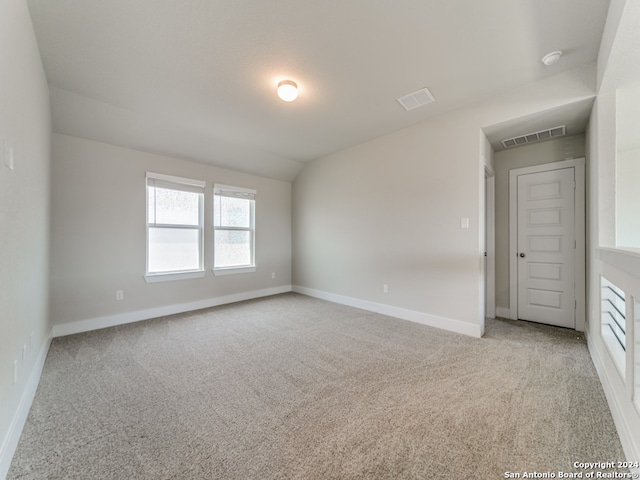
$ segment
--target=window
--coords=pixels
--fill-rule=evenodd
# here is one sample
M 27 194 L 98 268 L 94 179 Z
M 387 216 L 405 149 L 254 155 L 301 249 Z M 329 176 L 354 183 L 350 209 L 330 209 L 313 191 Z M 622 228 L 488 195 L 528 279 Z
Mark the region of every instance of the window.
M 627 329 L 626 320 L 626 300 L 624 291 L 605 278 L 601 276 L 601 335 L 623 379 L 625 378 L 626 370 L 626 333 Z
M 145 278 L 149 281 L 154 281 L 204 276 L 203 257 L 203 203 L 205 182 L 147 172 L 147 269 Z
M 255 238 L 255 201 L 256 191 L 242 188 L 223 185 L 214 185 L 214 274 L 218 275 L 232 273 L 255 271 L 255 256 L 254 252 Z

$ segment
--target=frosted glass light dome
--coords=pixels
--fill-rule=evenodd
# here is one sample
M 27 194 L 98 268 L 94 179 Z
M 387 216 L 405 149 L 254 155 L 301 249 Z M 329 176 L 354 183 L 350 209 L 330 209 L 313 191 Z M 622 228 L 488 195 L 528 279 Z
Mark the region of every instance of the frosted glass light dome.
M 290 102 L 295 100 L 298 96 L 298 89 L 296 83 L 290 80 L 282 80 L 278 85 L 277 91 L 278 95 L 283 101 Z

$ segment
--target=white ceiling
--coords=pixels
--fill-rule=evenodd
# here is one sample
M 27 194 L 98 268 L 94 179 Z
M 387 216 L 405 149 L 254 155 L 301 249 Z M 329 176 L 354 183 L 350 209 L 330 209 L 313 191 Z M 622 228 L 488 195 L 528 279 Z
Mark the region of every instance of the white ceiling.
M 501 92 L 596 60 L 609 1 L 603 0 L 165 0 L 28 0 L 52 96 L 54 131 L 290 181 L 307 162 Z M 395 99 L 427 86 L 436 98 L 435 102 L 407 113 Z M 293 104 L 280 101 L 274 92 L 281 79 L 295 80 L 300 87 L 300 96 Z M 544 68 L 540 57 L 557 48 L 565 52 L 559 64 Z
M 527 116 L 491 126 L 483 129 L 486 136 L 495 151 L 505 150 L 502 140 L 537 132 L 560 126 L 566 126 L 566 136 L 584 133 L 586 129 L 595 98 L 590 98 L 545 111 L 537 112 Z

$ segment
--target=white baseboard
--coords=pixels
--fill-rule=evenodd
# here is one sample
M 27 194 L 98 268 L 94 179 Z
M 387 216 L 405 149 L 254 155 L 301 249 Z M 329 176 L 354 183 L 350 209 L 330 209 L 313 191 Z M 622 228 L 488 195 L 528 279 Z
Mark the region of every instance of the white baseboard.
M 479 338 L 482 336 L 482 326 L 457 320 L 402 308 L 340 295 L 332 293 L 294 285 L 293 290 L 294 292 L 337 303 L 414 322 L 446 330 Z
M 22 395 L 17 409 L 14 414 L 8 430 L 0 446 L 0 479 L 5 479 L 10 467 L 12 459 L 16 449 L 36 392 L 52 338 L 51 332 L 43 343 L 35 362 Z
M 631 399 L 627 399 L 626 391 L 622 388 L 622 393 L 616 393 L 621 389 L 615 387 L 612 381 L 612 376 L 617 376 L 618 374 L 612 360 L 608 361 L 611 367 L 607 367 L 607 362 L 602 360 L 601 355 L 608 355 L 608 352 L 604 351 L 598 347 L 586 331 L 588 349 L 603 388 L 618 434 L 623 450 L 629 462 L 636 462 L 640 461 L 640 437 L 638 434 L 640 431 L 640 416 L 633 405 Z M 640 469 L 630 469 L 631 472 L 640 474 Z M 628 406 L 622 404 L 628 402 Z
M 191 302 L 135 311 L 55 325 L 53 329 L 52 337 L 58 337 L 100 329 L 159 317 L 227 304 L 273 295 L 289 292 L 293 289 L 290 285 L 276 287 L 229 295 Z
M 496 317 L 505 318 L 505 319 L 509 319 L 511 318 L 510 313 L 510 309 L 508 308 L 500 307 L 496 307 Z

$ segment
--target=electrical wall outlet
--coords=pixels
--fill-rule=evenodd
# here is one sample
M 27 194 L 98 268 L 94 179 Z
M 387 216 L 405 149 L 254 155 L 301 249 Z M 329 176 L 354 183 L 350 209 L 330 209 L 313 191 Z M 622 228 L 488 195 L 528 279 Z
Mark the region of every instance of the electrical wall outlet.
M 116 293 L 116 300 L 121 301 L 119 300 L 123 300 L 124 296 L 124 294 L 123 290 L 117 290 Z
M 383 284 L 383 293 L 387 294 L 389 291 L 389 289 L 388 284 Z
M 277 278 L 276 277 L 276 273 L 274 272 L 272 272 L 271 277 L 273 279 Z

